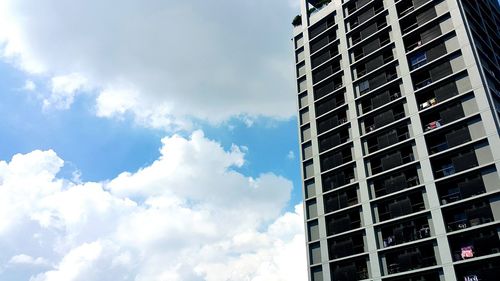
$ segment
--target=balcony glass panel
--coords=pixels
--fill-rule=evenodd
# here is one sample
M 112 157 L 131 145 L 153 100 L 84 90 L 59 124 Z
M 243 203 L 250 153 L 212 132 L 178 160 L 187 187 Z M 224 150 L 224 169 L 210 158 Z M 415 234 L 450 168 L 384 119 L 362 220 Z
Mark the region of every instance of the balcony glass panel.
M 367 257 L 359 257 L 361 258 L 351 259 L 344 261 L 338 262 L 334 262 L 330 264 L 331 274 L 334 280 L 363 280 L 369 278 L 368 269 L 368 265 L 369 261 Z
M 462 234 L 449 237 L 449 242 L 452 253 L 453 260 L 456 261 L 471 259 L 500 252 L 500 244 L 498 231 L 495 226 L 490 228 L 482 229 L 466 232 Z
M 385 258 L 387 265 L 386 272 L 389 274 L 393 274 L 406 271 L 423 268 L 435 265 L 437 263 L 434 250 L 434 246 L 432 242 L 426 242 L 428 243 L 423 243 L 416 246 L 411 246 L 399 249 L 386 253 Z
M 443 205 L 455 202 L 461 200 L 465 199 L 485 193 L 486 191 L 485 185 L 482 178 L 482 174 L 477 172 L 473 172 L 455 179 L 438 184 L 437 186 L 440 200 Z
M 358 186 L 354 186 L 342 190 L 330 193 L 324 196 L 325 213 L 329 213 L 335 211 L 354 205 L 358 203 Z
M 322 176 L 323 192 L 327 192 L 328 191 L 348 184 L 355 181 L 354 167 L 353 166 L 349 166 L 340 170 L 337 170 L 326 174 Z
M 378 197 L 393 193 L 402 190 L 416 186 L 420 184 L 419 176 L 416 167 L 412 167 L 407 169 L 386 175 L 382 177 L 378 178 L 373 181 L 373 189 L 376 197 Z
M 356 232 L 358 233 L 351 234 L 347 236 L 331 239 L 328 241 L 329 253 L 329 260 L 337 259 L 357 254 L 365 252 L 364 241 L 364 232 Z
M 422 216 L 424 217 L 412 218 L 412 219 L 399 222 L 388 225 L 381 228 L 382 240 L 381 244 L 384 248 L 423 239 L 431 236 L 431 232 L 429 224 L 429 220 L 427 216 Z
M 342 130 L 341 130 L 324 135 L 319 137 L 319 148 L 320 152 L 322 152 L 344 143 L 349 140 L 349 132 L 347 128 Z
M 377 207 L 379 216 L 379 221 L 383 221 L 396 218 L 413 213 L 420 211 L 425 210 L 425 204 L 423 199 L 422 190 L 417 190 L 407 194 L 400 195 L 397 197 L 389 199 L 379 203 L 377 203 Z
M 457 206 L 454 206 L 443 210 L 443 215 L 448 232 L 464 229 L 470 227 L 475 226 L 494 221 L 494 219 L 490 205 L 490 200 L 486 199 L 479 199 L 471 202 L 461 204 Z
M 329 170 L 346 163 L 352 161 L 352 154 L 351 147 L 346 148 L 340 151 L 336 151 L 328 153 L 321 155 L 320 160 L 321 171 L 324 171 Z

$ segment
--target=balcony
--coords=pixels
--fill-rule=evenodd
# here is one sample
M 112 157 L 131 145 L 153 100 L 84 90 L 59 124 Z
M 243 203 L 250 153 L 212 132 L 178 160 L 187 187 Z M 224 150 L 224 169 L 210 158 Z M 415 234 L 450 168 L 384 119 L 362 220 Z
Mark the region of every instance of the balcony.
M 477 166 L 477 160 L 473 152 L 457 156 L 452 159 L 451 163 L 447 163 L 440 166 L 438 170 L 434 171 L 435 176 L 438 178 L 449 176 L 461 171 Z M 471 162 L 464 163 L 460 163 L 460 161 L 464 161 L 466 160 Z
M 319 142 L 319 149 L 320 153 L 321 153 L 335 147 L 345 143 L 350 139 L 349 133 L 349 129 L 348 128 L 344 128 L 338 131 L 327 134 L 319 137 L 318 144 Z
M 355 165 L 351 165 L 353 166 L 346 167 L 336 171 L 327 173 L 324 175 L 322 175 L 323 192 L 327 192 L 338 188 L 353 182 L 356 180 L 354 172 Z
M 369 278 L 368 270 L 368 266 L 369 260 L 367 256 L 355 258 L 339 262 L 334 262 L 330 264 L 331 274 L 333 278 L 332 280 L 363 280 Z
M 449 242 L 452 253 L 453 260 L 456 261 L 471 259 L 492 254 L 496 254 L 500 252 L 500 244 L 498 231 L 496 227 L 485 228 L 480 229 L 449 237 Z
M 409 139 L 410 135 L 408 129 L 408 125 L 398 126 L 397 128 L 391 129 L 380 134 L 367 140 L 367 149 L 370 154 L 403 141 Z
M 484 259 L 460 264 L 455 266 L 455 269 L 457 280 L 464 280 L 468 281 L 481 280 L 496 280 L 500 274 L 500 257 L 494 257 L 496 258 Z
M 483 174 L 487 175 L 489 173 L 496 173 L 495 170 L 489 172 L 487 171 L 475 171 L 462 176 L 442 183 L 438 183 L 437 186 L 440 201 L 442 205 L 448 204 L 469 198 L 482 194 L 487 192 L 485 184 L 483 180 Z
M 330 94 L 339 89 L 343 87 L 343 81 L 341 76 L 337 75 L 336 75 L 314 86 L 314 96 L 315 100 L 317 100 L 325 96 Z
M 415 90 L 418 90 L 427 86 L 449 75 L 453 74 L 453 69 L 451 65 L 450 61 L 446 61 L 437 65 L 435 65 L 428 70 L 424 70 L 412 75 L 413 85 Z
M 353 32 L 350 36 L 351 38 L 351 45 L 349 46 L 354 46 L 354 45 L 371 36 L 375 34 L 382 29 L 387 26 L 387 19 L 384 17 L 380 17 L 382 18 L 379 18 L 373 23 L 362 29 L 358 31 Z
M 439 104 L 455 96 L 460 94 L 457 87 L 457 81 L 466 79 L 466 82 L 470 84 L 467 77 L 462 77 L 450 82 L 441 85 L 436 88 L 426 92 L 422 93 L 416 97 L 419 105 L 419 110 L 424 110 Z
M 335 95 L 332 95 L 320 101 L 315 103 L 316 112 L 316 116 L 318 117 L 339 107 L 345 104 L 345 93 L 339 93 Z
M 334 15 L 330 15 L 330 16 L 323 20 L 315 24 L 309 28 L 309 38 L 313 39 L 314 38 L 325 31 L 331 27 L 335 25 L 335 17 Z
M 321 171 L 323 172 L 337 167 L 347 163 L 353 160 L 352 153 L 352 149 L 350 146 L 339 151 L 335 151 L 327 153 L 324 154 L 320 156 L 320 163 Z
M 405 113 L 405 109 L 403 104 L 398 104 L 390 108 L 377 114 L 371 114 L 363 119 L 361 122 L 363 135 L 383 127 L 398 120 L 402 119 L 406 116 Z
M 432 165 L 435 178 L 437 179 L 445 177 L 479 166 L 480 164 L 493 161 L 492 160 L 491 152 L 489 148 L 488 143 L 484 141 L 480 143 L 463 147 L 459 149 L 453 150 L 431 160 Z M 477 157 L 476 153 L 482 157 L 480 158 Z
M 425 4 L 426 3 L 430 1 L 428 0 L 403 0 L 398 3 L 397 8 L 399 18 L 403 17 L 414 11 Z
M 448 232 L 460 230 L 494 221 L 493 214 L 490 205 L 494 200 L 493 198 L 490 204 L 490 199 L 481 199 L 483 198 L 452 206 L 443 210 L 443 216 Z
M 434 25 L 430 25 L 422 30 L 404 37 L 403 39 L 405 46 L 407 52 L 410 52 L 417 48 L 430 42 L 442 35 L 453 30 L 451 22 L 451 18 L 447 18 L 442 20 Z
M 347 113 L 346 111 L 342 111 L 340 112 L 335 112 L 321 118 L 317 120 L 317 126 L 318 134 L 321 134 L 343 124 L 347 123 L 348 119 L 347 118 Z
M 438 15 L 436 11 L 436 6 L 432 6 L 430 7 L 405 17 L 400 21 L 400 25 L 402 30 L 403 35 L 404 34 L 408 33 L 413 30 L 436 18 Z
M 385 254 L 385 259 L 387 264 L 384 268 L 384 273 L 388 274 L 392 274 L 433 266 L 437 264 L 434 249 L 434 242 L 427 242 L 414 246 L 414 245 L 403 248 L 399 248 L 396 250 L 390 251 Z
M 385 226 L 381 228 L 380 233 L 382 238 L 381 245 L 385 248 L 411 242 L 430 237 L 431 235 L 431 231 L 429 226 L 429 222 L 430 216 L 426 215 L 399 222 Z
M 329 259 L 332 260 L 337 259 L 358 254 L 365 252 L 364 237 L 365 236 L 364 232 L 359 232 L 342 237 L 336 238 L 328 239 Z
M 325 214 L 343 209 L 348 207 L 353 206 L 359 203 L 358 195 L 358 191 L 359 187 L 358 186 L 354 186 L 338 191 L 329 193 L 324 195 L 324 201 L 325 207 L 324 205 Z
M 365 114 L 369 112 L 387 104 L 401 97 L 401 91 L 399 83 L 398 85 L 393 85 L 387 89 L 382 90 L 379 92 L 371 94 L 368 98 L 361 99 L 360 106 L 361 110 L 361 114 Z
M 325 65 L 320 67 L 320 68 L 313 71 L 313 83 L 315 84 L 336 73 L 341 69 L 340 65 L 341 67 L 340 58 L 339 60 L 333 61 Z M 340 75 L 343 73 L 337 73 Z
M 392 66 L 392 67 L 385 69 L 381 72 L 373 75 L 370 75 L 371 77 L 357 83 L 356 87 L 358 91 L 359 95 L 363 95 L 397 78 L 397 71 L 395 66 Z
M 330 59 L 338 55 L 339 53 L 338 48 L 338 44 L 331 46 L 320 52 L 311 57 L 311 64 L 313 69 L 324 63 Z
M 418 212 L 426 209 L 422 193 L 422 190 L 418 190 L 407 193 L 388 199 L 376 204 L 378 217 L 378 221 L 381 222 L 392 219 Z
M 444 132 L 440 132 L 440 134 L 436 134 L 431 137 L 427 138 L 428 147 L 428 151 L 430 155 L 442 152 L 454 147 L 464 144 L 472 140 L 472 139 L 467 123 L 465 126 L 455 127 L 448 130 Z
M 337 39 L 336 30 L 332 30 L 328 32 L 328 33 L 318 37 L 311 41 L 310 46 L 310 50 L 311 54 L 313 54 L 329 44 Z
M 417 69 L 418 68 L 437 59 L 438 58 L 448 53 L 445 43 L 441 43 L 426 50 L 420 50 L 410 56 L 409 57 L 409 65 L 411 70 Z
M 425 132 L 434 130 L 439 128 L 447 124 L 449 124 L 466 116 L 465 113 L 464 106 L 467 99 L 466 99 L 459 101 L 442 106 L 435 110 L 421 115 L 422 125 Z M 468 99 L 468 100 L 475 101 L 472 99 Z
M 381 67 L 382 66 L 391 61 L 394 60 L 393 51 L 391 50 L 386 50 L 385 52 L 377 56 L 372 58 L 366 62 L 362 64 L 358 65 L 354 68 L 355 79 L 358 79 L 364 76 L 374 70 Z
M 417 168 L 413 166 L 397 172 L 378 178 L 373 181 L 372 188 L 374 192 L 376 198 L 397 192 L 406 189 L 414 187 L 420 185 L 420 182 Z
M 349 27 L 349 31 L 350 31 L 359 26 L 367 22 L 384 9 L 383 1 L 381 0 L 375 0 L 371 4 L 358 15 L 354 16 L 353 18 L 349 17 L 347 21 Z
M 337 214 L 330 215 L 325 217 L 327 228 L 327 235 L 330 236 L 335 235 L 355 229 L 360 228 L 361 226 L 361 219 L 360 212 L 362 211 L 358 208 L 351 210 Z
M 358 0 L 356 1 L 352 1 L 348 2 L 346 6 L 347 10 L 347 16 L 349 16 L 356 12 L 356 11 L 370 2 L 372 0 Z
M 375 38 L 365 43 L 359 45 L 363 45 L 361 46 L 356 46 L 352 53 L 353 55 L 354 61 L 358 61 L 376 51 L 380 49 L 381 47 L 386 45 L 391 42 L 390 38 L 389 31 L 387 31 L 380 34 Z
M 369 167 L 371 167 L 370 171 L 370 175 L 375 175 L 389 170 L 411 162 L 415 161 L 415 156 L 414 156 L 412 147 L 407 147 L 394 151 L 393 151 L 388 154 L 382 156 L 378 156 L 370 159 L 369 163 Z

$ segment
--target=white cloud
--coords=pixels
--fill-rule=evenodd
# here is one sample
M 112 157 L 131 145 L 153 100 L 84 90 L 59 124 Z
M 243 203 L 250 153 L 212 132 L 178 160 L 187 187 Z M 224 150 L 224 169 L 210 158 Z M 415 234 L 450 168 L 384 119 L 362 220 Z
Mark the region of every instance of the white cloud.
M 287 155 L 287 158 L 291 160 L 295 159 L 295 153 L 291 150 L 290 150 Z
M 19 254 L 19 255 L 14 256 L 10 259 L 8 263 L 11 265 L 27 265 L 40 266 L 44 266 L 48 265 L 48 261 L 41 257 L 35 258 L 28 255 L 23 254 Z
M 33 275 L 30 281 L 125 280 L 145 281 L 246 280 L 258 281 L 265 280 L 290 281 L 307 280 L 302 214 L 302 206 L 297 206 L 295 211 L 283 213 L 291 192 L 291 182 L 273 174 L 264 174 L 254 179 L 233 170 L 245 164 L 245 149 L 237 146 L 225 151 L 219 143 L 209 140 L 200 132 L 196 132 L 188 139 L 176 136 L 164 138 L 160 157 L 151 165 L 133 173 L 123 173 L 114 179 L 101 183 L 84 182 L 76 183 L 56 177 L 64 162 L 52 151 L 37 151 L 27 154 L 14 156 L 10 162 L 0 161 L 0 248 L 0 261 L 7 260 L 0 275 L 0 279 L 8 279 L 11 269 L 24 264 L 43 265 Z M 23 255 L 18 253 L 29 253 L 40 258 Z
M 72 74 L 56 76 L 52 77 L 50 82 L 51 88 L 51 95 L 47 98 L 43 100 L 43 104 L 45 108 L 50 108 L 52 107 L 60 109 L 67 109 L 71 106 L 78 91 L 84 91 L 88 86 L 88 82 L 86 78 L 77 73 L 72 73 Z
M 262 0 L 246 1 L 166 1 L 162 0 L 142 1 L 127 0 L 119 1 L 79 0 L 67 2 L 52 0 L 31 1 L 27 0 L 3 0 L 0 6 L 0 53 L 4 58 L 30 73 L 40 73 L 43 77 L 68 78 L 45 103 L 60 108 L 67 108 L 81 89 L 94 89 L 97 93 L 96 101 L 97 115 L 104 117 L 119 117 L 127 113 L 133 114 L 139 123 L 149 126 L 176 129 L 199 119 L 216 123 L 226 121 L 233 117 L 243 118 L 247 121 L 259 116 L 265 116 L 282 119 L 293 116 L 295 106 L 292 49 L 290 41 L 292 27 L 290 22 L 298 9 L 287 0 L 271 1 Z
M 24 85 L 23 88 L 25 91 L 32 92 L 36 90 L 37 88 L 35 83 L 31 80 L 26 80 Z

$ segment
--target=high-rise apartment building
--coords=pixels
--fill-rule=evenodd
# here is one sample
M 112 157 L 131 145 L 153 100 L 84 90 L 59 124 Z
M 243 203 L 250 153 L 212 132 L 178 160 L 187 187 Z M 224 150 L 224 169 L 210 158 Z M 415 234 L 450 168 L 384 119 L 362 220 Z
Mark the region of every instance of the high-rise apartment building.
M 301 4 L 301 14 L 294 21 L 294 36 L 299 112 L 299 123 L 309 275 L 310 281 L 393 280 L 500 281 L 500 138 L 500 9 L 497 0 L 299 0 Z

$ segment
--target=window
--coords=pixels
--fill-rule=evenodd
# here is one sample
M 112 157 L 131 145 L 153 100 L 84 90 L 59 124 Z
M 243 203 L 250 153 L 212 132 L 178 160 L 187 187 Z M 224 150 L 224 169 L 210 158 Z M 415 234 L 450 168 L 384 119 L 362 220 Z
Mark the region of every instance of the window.
M 411 68 L 414 69 L 419 67 L 426 63 L 427 61 L 426 53 L 424 52 L 420 52 L 416 54 L 410 59 Z
M 306 79 L 304 78 L 300 80 L 299 79 L 298 88 L 299 93 L 300 93 L 306 90 L 307 86 Z
M 365 91 L 369 90 L 369 81 L 367 80 L 364 81 L 359 84 L 359 92 L 362 93 L 367 92 Z

